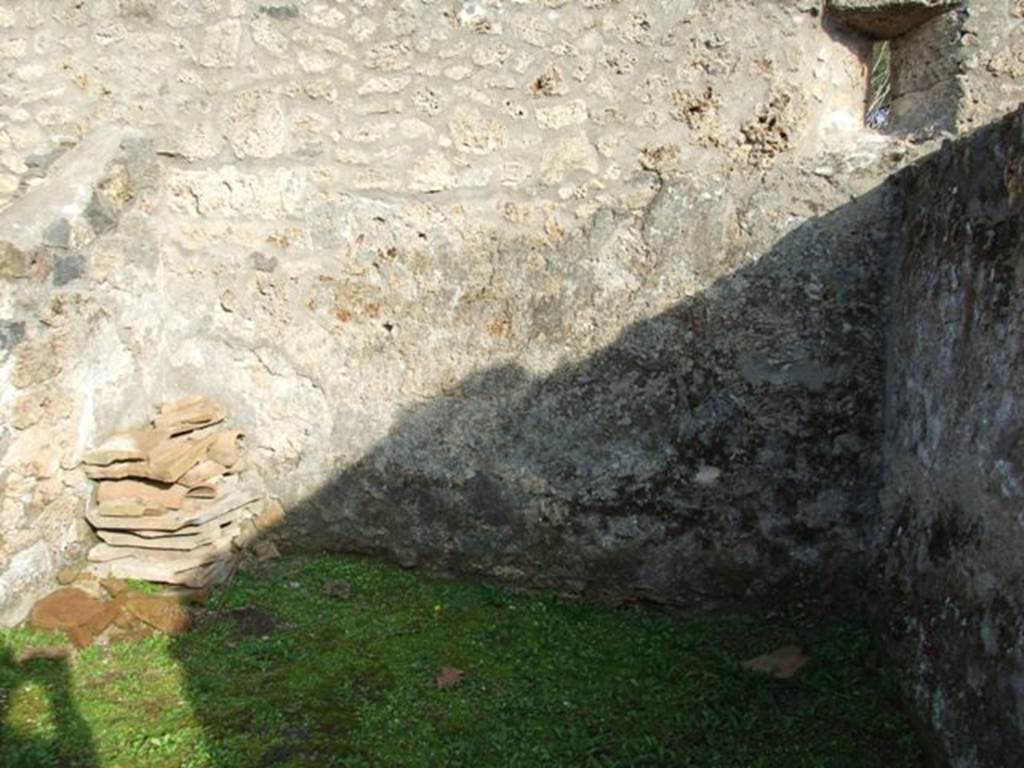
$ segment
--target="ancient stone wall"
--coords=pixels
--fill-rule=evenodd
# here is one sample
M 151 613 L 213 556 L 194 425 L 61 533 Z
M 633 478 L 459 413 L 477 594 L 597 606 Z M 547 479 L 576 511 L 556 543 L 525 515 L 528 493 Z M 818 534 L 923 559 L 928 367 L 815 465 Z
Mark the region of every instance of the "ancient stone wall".
M 906 201 L 905 244 L 896 272 L 887 373 L 883 535 L 876 545 L 875 604 L 884 623 L 883 637 L 906 670 L 914 694 L 934 735 L 929 741 L 961 767 L 1013 765 L 1024 750 L 1024 491 L 1024 110 L 949 147 L 901 176 Z
M 963 134 L 993 121 L 1015 108 L 1024 98 L 1024 5 L 1020 0 L 926 0 L 903 2 L 892 0 L 828 0 L 837 11 L 852 9 L 853 17 L 839 15 L 853 26 L 891 41 L 891 109 L 887 129 L 906 135 Z
M 817 2 L 548 0 L 437 1 L 15 0 L 0 7 L 0 235 L 3 246 L 2 324 L 0 613 L 10 620 L 76 549 L 88 487 L 75 467 L 81 450 L 112 430 L 143 422 L 157 403 L 194 390 L 231 404 L 274 491 L 292 508 L 295 540 L 392 551 L 396 556 L 514 576 L 562 559 L 577 540 L 589 554 L 539 580 L 585 582 L 600 548 L 629 551 L 610 586 L 643 595 L 728 581 L 724 593 L 747 594 L 818 569 L 845 571 L 863 533 L 877 429 L 879 263 L 891 228 L 872 223 L 885 193 L 872 193 L 852 209 L 848 232 L 800 225 L 870 191 L 908 150 L 861 128 L 866 71 L 859 47 L 828 32 Z M 634 574 L 641 551 L 657 548 L 652 577 Z M 536 564 L 522 553 L 539 538 L 551 544 Z
M 1024 99 L 1024 0 L 974 0 L 965 4 L 966 11 L 959 14 L 962 26 L 960 41 L 963 51 L 960 77 L 964 93 L 958 115 L 958 131 L 965 132 L 979 128 L 1017 107 Z
M 77 467 L 81 451 L 106 433 L 144 421 L 156 403 L 196 390 L 233 406 L 264 476 L 292 513 L 292 541 L 388 552 L 398 559 L 542 584 L 687 603 L 777 593 L 782 586 L 826 590 L 854 571 L 877 504 L 883 265 L 896 246 L 897 207 L 882 180 L 923 148 L 863 128 L 867 39 L 833 25 L 816 0 L 479 0 L 280 0 L 13 0 L 0 7 L 0 268 L 0 618 L 13 620 L 89 534 L 80 521 L 89 491 Z M 992 42 L 992 61 L 1013 47 L 1009 37 Z

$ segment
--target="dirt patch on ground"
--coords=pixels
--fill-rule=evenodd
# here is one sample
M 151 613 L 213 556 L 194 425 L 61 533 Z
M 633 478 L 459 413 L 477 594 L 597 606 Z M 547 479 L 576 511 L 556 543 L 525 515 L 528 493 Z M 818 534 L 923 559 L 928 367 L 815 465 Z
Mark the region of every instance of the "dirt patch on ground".
M 241 637 L 262 636 L 274 634 L 282 628 L 281 622 L 269 612 L 253 606 L 246 606 L 225 611 L 224 616 L 233 626 L 234 635 Z

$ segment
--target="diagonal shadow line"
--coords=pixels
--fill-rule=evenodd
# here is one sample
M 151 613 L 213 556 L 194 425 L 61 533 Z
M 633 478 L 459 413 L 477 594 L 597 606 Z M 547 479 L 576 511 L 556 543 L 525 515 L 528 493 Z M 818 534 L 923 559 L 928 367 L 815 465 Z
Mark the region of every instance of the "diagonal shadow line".
M 901 237 L 929 237 L 927 232 L 904 232 L 904 190 L 925 163 L 940 177 L 952 154 L 945 149 L 890 178 L 886 183 L 825 214 L 806 220 L 751 263 L 654 316 L 627 326 L 613 343 L 546 376 L 532 376 L 516 364 L 499 365 L 477 372 L 435 397 L 403 411 L 388 434 L 361 458 L 292 509 L 281 538 L 297 547 L 382 555 L 403 565 L 623 601 L 658 601 L 692 608 L 754 601 L 764 606 L 810 596 L 834 600 L 836 613 L 857 613 L 871 597 L 863 570 L 893 521 L 882 519 L 879 505 L 884 358 L 888 351 L 889 297 L 905 255 Z M 252 726 L 203 715 L 216 709 L 216 693 L 200 685 L 202 659 L 179 647 L 180 664 L 213 755 L 227 755 Z M 567 247 L 564 262 L 592 247 L 600 233 L 592 230 Z M 667 227 L 666 248 L 684 237 L 688 220 Z M 1000 124 L 995 123 L 962 140 L 984 144 Z M 534 309 L 570 323 L 549 306 Z M 923 743 L 937 743 L 925 724 Z
M 381 554 L 401 563 L 452 574 L 490 576 L 531 587 L 549 587 L 590 596 L 696 605 L 800 593 L 834 593 L 856 582 L 862 546 L 876 508 L 885 304 L 884 275 L 896 244 L 898 205 L 893 187 L 886 184 L 829 213 L 805 222 L 776 243 L 767 254 L 653 317 L 629 325 L 613 343 L 581 361 L 536 378 L 515 364 L 503 364 L 475 373 L 435 398 L 402 411 L 388 435 L 364 456 L 290 511 L 285 537 L 291 545 Z M 590 230 L 550 262 L 570 266 L 600 234 Z M 660 213 L 669 257 L 687 222 L 672 222 L 670 209 Z M 540 324 L 559 308 L 537 306 L 533 319 Z
M 655 315 L 627 326 L 614 342 L 582 360 L 536 378 L 514 363 L 498 365 L 475 373 L 426 402 L 403 410 L 388 434 L 370 451 L 293 508 L 278 535 L 291 547 L 373 554 L 428 571 L 482 578 L 617 601 L 658 602 L 694 608 L 746 603 L 776 604 L 808 595 L 838 599 L 862 591 L 863 546 L 876 522 L 887 269 L 896 256 L 900 201 L 895 185 L 884 184 L 832 211 L 801 223 L 755 261 Z M 217 714 L 217 694 L 203 683 L 202 661 L 183 644 L 176 650 L 196 716 L 202 720 L 210 755 L 228 755 L 252 725 Z M 670 262 L 692 221 L 678 220 L 656 201 L 647 213 Z M 597 224 L 549 260 L 553 270 L 568 269 L 604 236 Z M 573 319 L 538 303 L 533 320 L 557 328 Z M 669 184 L 658 197 L 670 203 L 674 190 Z
M 808 596 L 837 602 L 836 613 L 856 613 L 864 607 L 866 554 L 885 526 L 879 508 L 883 389 L 889 296 L 902 255 L 903 180 L 934 154 L 836 209 L 802 222 L 756 260 L 650 318 L 629 324 L 611 345 L 545 376 L 533 376 L 516 364 L 502 364 L 474 373 L 437 396 L 403 411 L 388 434 L 367 453 L 290 510 L 281 538 L 294 547 L 374 554 L 431 572 L 476 577 L 618 601 L 654 601 L 692 608 L 785 603 Z M 216 710 L 217 693 L 199 683 L 203 661 L 182 645 L 177 652 L 197 717 Z M 209 716 L 203 724 L 211 755 L 225 755 L 249 733 L 250 723 Z M 596 226 L 568 245 L 553 270 L 593 248 L 601 233 Z M 669 255 L 691 221 L 663 219 L 659 223 Z M 534 306 L 535 322 L 572 322 L 550 306 Z

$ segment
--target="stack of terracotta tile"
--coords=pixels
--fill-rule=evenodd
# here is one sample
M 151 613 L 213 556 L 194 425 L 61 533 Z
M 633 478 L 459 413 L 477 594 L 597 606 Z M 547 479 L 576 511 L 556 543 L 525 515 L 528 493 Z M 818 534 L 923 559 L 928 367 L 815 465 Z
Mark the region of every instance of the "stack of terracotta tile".
M 240 430 L 219 428 L 227 414 L 225 408 L 202 396 L 192 396 L 163 405 L 150 428 L 115 434 L 83 457 L 86 476 L 98 481 L 96 504 L 86 515 L 102 542 L 89 551 L 93 571 L 104 576 L 141 579 L 200 587 L 222 579 L 230 572 L 241 547 L 255 536 L 256 530 L 280 522 L 280 507 L 266 500 L 239 476 L 245 468 Z

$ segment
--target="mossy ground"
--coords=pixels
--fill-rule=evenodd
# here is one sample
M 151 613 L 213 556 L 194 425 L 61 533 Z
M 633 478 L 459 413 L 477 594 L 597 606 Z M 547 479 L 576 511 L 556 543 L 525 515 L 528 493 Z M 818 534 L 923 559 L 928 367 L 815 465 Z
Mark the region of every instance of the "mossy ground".
M 12 768 L 51 766 L 627 766 L 895 768 L 920 765 L 919 752 L 886 677 L 873 666 L 869 636 L 862 624 L 791 615 L 679 618 L 640 609 L 612 609 L 550 596 L 512 594 L 500 588 L 430 579 L 361 558 L 287 558 L 260 572 L 243 573 L 196 630 L 178 639 L 161 636 L 84 650 L 75 660 L 13 663 L 15 652 L 58 639 L 25 629 L 0 633 L 0 765 Z M 814 660 L 792 680 L 778 680 L 743 670 L 738 662 L 790 642 L 802 643 Z M 457 686 L 441 690 L 435 680 L 441 666 L 468 673 Z M 338 579 L 352 585 L 345 600 L 326 594 L 324 585 Z

